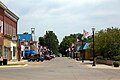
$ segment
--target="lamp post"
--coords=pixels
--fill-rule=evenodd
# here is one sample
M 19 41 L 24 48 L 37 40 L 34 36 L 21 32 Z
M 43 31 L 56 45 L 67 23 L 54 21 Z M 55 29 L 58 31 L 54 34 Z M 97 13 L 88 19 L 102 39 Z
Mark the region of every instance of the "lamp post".
M 96 66 L 95 63 L 95 59 L 94 48 L 94 34 L 95 28 L 93 26 L 92 30 L 93 34 L 93 65 L 91 66 Z
M 35 40 L 35 28 L 31 28 L 31 32 L 33 40 L 34 42 Z
M 38 52 L 40 55 L 40 47 L 41 47 L 39 43 L 38 44 Z
M 20 61 L 20 36 L 18 36 L 18 61 Z
M 82 36 L 82 64 L 84 61 L 84 57 L 83 46 L 83 40 L 84 38 Z

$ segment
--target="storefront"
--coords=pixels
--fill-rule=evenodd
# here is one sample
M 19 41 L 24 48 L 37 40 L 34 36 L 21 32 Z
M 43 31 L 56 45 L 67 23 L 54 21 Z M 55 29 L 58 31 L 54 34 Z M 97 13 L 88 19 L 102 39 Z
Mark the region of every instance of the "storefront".
M 16 57 L 17 51 L 17 42 L 12 40 L 12 37 L 17 35 L 17 28 L 18 30 L 17 26 L 18 28 L 17 24 L 19 19 L 19 17 L 17 16 L 11 11 L 0 1 L 0 58 L 3 59 L 5 59 L 10 60 L 18 57 Z
M 12 59 L 11 46 L 11 41 L 7 39 L 4 39 L 4 54 L 3 58 L 10 60 Z

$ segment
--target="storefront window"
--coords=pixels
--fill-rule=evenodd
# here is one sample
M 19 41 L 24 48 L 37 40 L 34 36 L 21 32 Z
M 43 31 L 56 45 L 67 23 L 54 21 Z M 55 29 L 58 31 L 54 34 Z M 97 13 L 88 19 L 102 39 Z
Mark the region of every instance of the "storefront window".
M 8 54 L 8 48 L 6 46 L 4 49 L 4 58 L 7 58 Z

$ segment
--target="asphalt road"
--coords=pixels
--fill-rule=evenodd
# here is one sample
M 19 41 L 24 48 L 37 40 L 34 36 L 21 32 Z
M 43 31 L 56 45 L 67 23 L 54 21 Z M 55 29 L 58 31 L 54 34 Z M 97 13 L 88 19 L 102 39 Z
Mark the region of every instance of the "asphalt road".
M 74 60 L 67 58 L 63 57 L 65 58 L 56 58 L 50 61 L 38 62 L 27 62 L 28 66 L 24 67 L 14 68 L 0 68 L 0 80 L 120 80 L 120 70 L 110 69 L 108 69 L 92 68 L 78 62 L 77 62 Z

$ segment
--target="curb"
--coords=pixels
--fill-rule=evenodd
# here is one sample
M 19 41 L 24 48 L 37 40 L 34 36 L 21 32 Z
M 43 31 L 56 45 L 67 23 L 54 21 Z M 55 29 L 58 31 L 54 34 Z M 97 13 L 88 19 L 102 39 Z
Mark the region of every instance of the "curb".
M 16 65 L 12 64 L 13 65 L 8 66 L 10 65 L 4 65 L 0 66 L 0 68 L 12 68 L 21 67 L 25 67 L 29 65 L 27 64 L 20 64 Z
M 99 65 L 99 64 L 95 66 L 89 65 L 85 65 L 88 67 L 98 69 L 110 69 L 119 70 L 120 68 L 120 67 L 116 67 L 104 65 Z
M 120 67 L 115 67 L 102 64 L 96 64 L 96 66 L 92 66 L 92 63 L 88 61 L 87 63 L 87 61 L 83 63 L 80 61 L 76 61 L 76 62 L 86 66 L 90 68 L 97 69 L 107 69 L 120 70 Z

